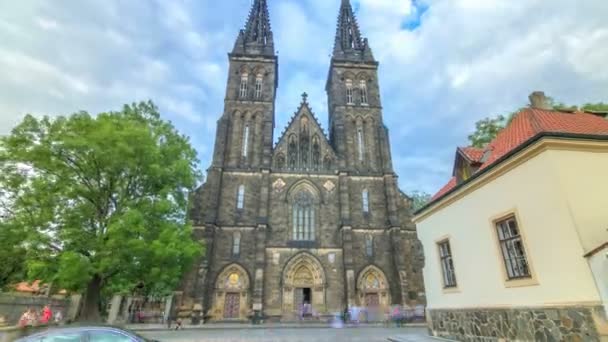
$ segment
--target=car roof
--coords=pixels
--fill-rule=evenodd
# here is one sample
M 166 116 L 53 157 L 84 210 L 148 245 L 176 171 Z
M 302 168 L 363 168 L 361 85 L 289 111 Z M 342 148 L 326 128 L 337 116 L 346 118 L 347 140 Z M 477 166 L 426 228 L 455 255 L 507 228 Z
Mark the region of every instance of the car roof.
M 16 340 L 16 342 L 22 341 L 26 341 L 32 338 L 42 337 L 49 333 L 60 332 L 81 332 L 97 330 L 112 331 L 126 333 L 130 335 L 135 335 L 129 331 L 119 327 L 107 325 L 88 325 L 84 324 L 82 325 L 73 326 L 65 327 L 50 327 L 42 331 Z

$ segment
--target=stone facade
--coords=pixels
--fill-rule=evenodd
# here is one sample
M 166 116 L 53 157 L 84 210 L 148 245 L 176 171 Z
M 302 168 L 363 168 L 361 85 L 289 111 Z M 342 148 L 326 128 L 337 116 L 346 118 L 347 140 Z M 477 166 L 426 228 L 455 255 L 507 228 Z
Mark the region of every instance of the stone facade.
M 422 270 L 424 261 L 414 225 L 411 221 L 410 199 L 399 190 L 392 166 L 388 130 L 383 123 L 376 62 L 366 41 L 362 39 L 349 1 L 342 1 L 335 47 L 327 83 L 329 110 L 329 138 L 325 133 L 308 103 L 306 93 L 288 126 L 274 145 L 274 114 L 279 59 L 275 56 L 266 0 L 255 0 L 245 30 L 240 32 L 233 52 L 229 54 L 229 73 L 224 113 L 218 121 L 213 161 L 205 183 L 194 193 L 191 217 L 195 224 L 195 236 L 206 244 L 206 254 L 183 281 L 180 305 L 186 311 L 199 303 L 210 320 L 244 320 L 254 309 L 274 319 L 292 320 L 306 303 L 315 314 L 324 315 L 342 311 L 348 306 L 425 305 Z
M 596 328 L 596 321 L 605 321 L 603 306 L 596 307 L 560 307 L 468 310 L 429 310 L 429 328 L 431 335 L 461 341 L 540 341 L 544 342 L 561 341 L 600 341 L 600 337 Z

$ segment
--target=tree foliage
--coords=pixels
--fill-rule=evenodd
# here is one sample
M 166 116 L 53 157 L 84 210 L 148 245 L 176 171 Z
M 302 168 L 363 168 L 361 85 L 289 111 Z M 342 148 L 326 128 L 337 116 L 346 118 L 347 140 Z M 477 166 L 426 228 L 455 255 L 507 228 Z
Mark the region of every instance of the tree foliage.
M 0 230 L 12 239 L 12 244 L 25 251 L 23 258 L 29 279 L 41 279 L 62 288 L 85 292 L 85 298 L 81 316 L 82 320 L 98 320 L 101 291 L 129 291 L 139 284 L 143 284 L 147 292 L 165 292 L 175 287 L 185 269 L 201 251 L 201 245 L 191 239 L 191 227 L 187 222 L 188 191 L 193 189 L 199 177 L 196 155 L 187 138 L 179 134 L 171 124 L 163 121 L 154 105 L 148 102 L 124 106 L 123 111 L 98 114 L 94 117 L 83 111 L 67 117 L 37 119 L 29 115 L 10 134 L 0 139 L 0 198 L 4 203 L 5 219 L 1 222 Z M 7 259 L 0 254 L 2 265 Z
M 413 192 L 409 194 L 409 196 L 412 200 L 412 211 L 414 212 L 422 208 L 431 201 L 432 195 L 429 194 L 421 191 L 413 191 Z

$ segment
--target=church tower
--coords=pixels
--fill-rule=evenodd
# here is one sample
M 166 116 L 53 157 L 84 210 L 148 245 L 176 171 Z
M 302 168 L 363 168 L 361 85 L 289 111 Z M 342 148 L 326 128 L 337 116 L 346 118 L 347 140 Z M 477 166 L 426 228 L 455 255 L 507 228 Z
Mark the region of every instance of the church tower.
M 213 166 L 236 169 L 255 169 L 266 168 L 270 166 L 272 150 L 276 91 L 278 84 L 278 59 L 274 51 L 274 43 L 266 0 L 254 0 L 245 28 L 240 31 L 232 51 L 229 55 L 229 72 L 226 92 L 224 113 L 218 123 L 218 127 L 213 162 Z
M 233 49 L 229 55 L 229 69 L 223 113 L 218 122 L 212 166 L 208 171 L 207 183 L 210 206 L 201 220 L 214 224 L 220 216 L 221 191 L 229 191 L 222 184 L 223 174 L 227 171 L 239 171 L 251 173 L 270 169 L 272 156 L 273 134 L 275 123 L 275 102 L 278 83 L 278 58 L 275 53 L 273 35 L 271 28 L 267 0 L 254 0 L 244 29 L 240 30 Z M 233 220 L 236 222 L 255 224 L 257 219 L 257 212 L 243 212 Z M 253 196 L 260 191 L 258 184 L 240 184 L 245 190 L 234 189 L 235 192 L 241 191 Z
M 392 172 L 392 165 L 387 132 L 382 120 L 382 110 L 378 79 L 378 63 L 374 58 L 372 51 L 366 38 L 362 38 L 361 32 L 349 0 L 342 0 L 338 20 L 333 54 L 326 86 L 329 109 L 330 139 L 334 147 L 341 158 L 343 163 L 342 167 L 358 173 L 377 173 Z

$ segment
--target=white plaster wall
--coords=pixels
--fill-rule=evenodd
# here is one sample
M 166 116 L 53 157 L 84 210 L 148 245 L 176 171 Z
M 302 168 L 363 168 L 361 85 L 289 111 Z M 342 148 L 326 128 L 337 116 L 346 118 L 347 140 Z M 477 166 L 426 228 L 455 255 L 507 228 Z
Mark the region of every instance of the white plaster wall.
M 424 272 L 426 291 L 429 309 L 438 308 L 458 308 L 563 305 L 578 303 L 599 303 L 600 299 L 589 265 L 583 257 L 584 252 L 557 174 L 554 169 L 555 164 L 550 153 L 544 152 L 430 216 L 417 223 L 418 234 L 424 246 L 426 261 Z M 522 287 L 506 287 L 503 277 L 504 267 L 491 220 L 495 216 L 514 210 L 518 211 L 520 228 L 525 237 L 528 258 L 535 272 L 538 285 Z M 459 292 L 444 293 L 436 240 L 449 235 L 452 249 Z
M 605 312 L 608 313 L 608 247 L 602 250 L 589 258 L 589 264 L 593 273 L 599 292 L 603 302 Z
M 589 252 L 608 241 L 608 177 L 608 153 L 579 152 L 575 151 L 550 151 L 549 153 L 553 162 L 567 201 L 568 209 L 571 213 L 585 252 Z

